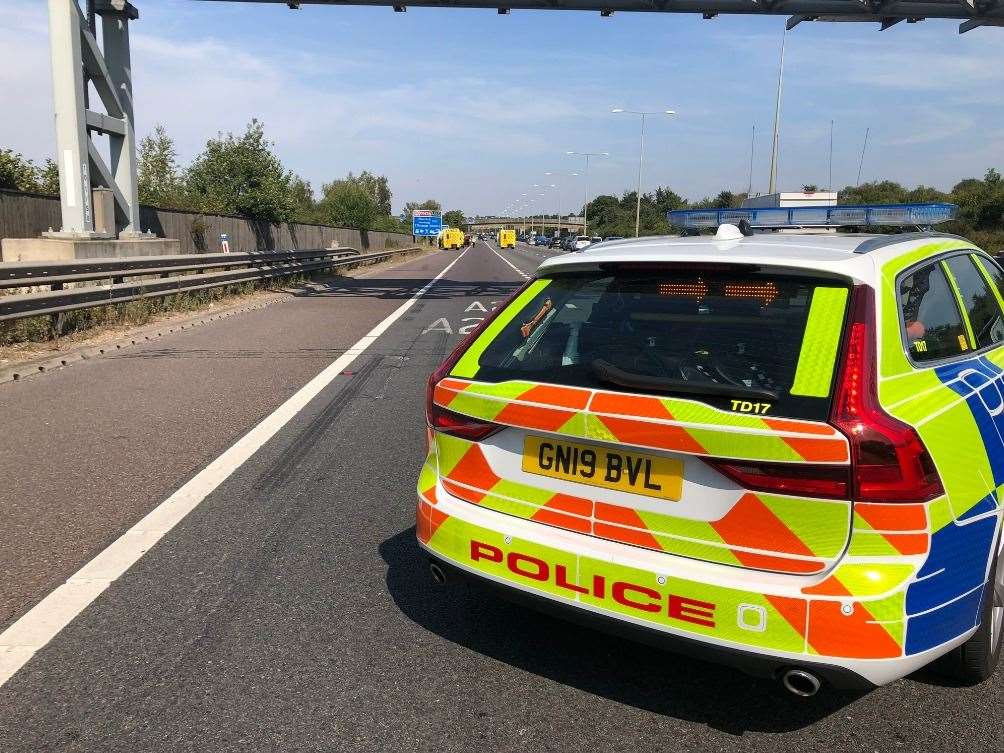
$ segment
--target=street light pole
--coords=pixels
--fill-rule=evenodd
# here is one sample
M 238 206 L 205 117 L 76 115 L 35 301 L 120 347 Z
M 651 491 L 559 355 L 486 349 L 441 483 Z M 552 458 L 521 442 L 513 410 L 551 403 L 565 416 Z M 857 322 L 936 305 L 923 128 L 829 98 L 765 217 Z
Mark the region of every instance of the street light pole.
M 588 235 L 588 182 L 590 157 L 608 157 L 609 153 L 605 152 L 595 153 L 568 151 L 565 153 L 570 156 L 583 156 L 585 159 L 585 165 L 584 180 L 583 235 Z
M 640 143 L 638 173 L 636 196 L 636 217 L 635 238 L 639 237 L 640 233 L 640 215 L 641 195 L 645 140 L 645 128 L 646 116 L 664 114 L 670 116 L 676 115 L 674 110 L 665 110 L 660 112 L 638 111 L 625 110 L 624 108 L 612 108 L 611 113 L 625 113 L 640 115 Z
M 780 56 L 778 82 L 777 88 L 774 127 L 772 149 L 768 193 L 772 194 L 776 193 L 780 120 L 781 112 L 785 47 L 787 28 L 786 27 L 782 37 L 782 42 Z

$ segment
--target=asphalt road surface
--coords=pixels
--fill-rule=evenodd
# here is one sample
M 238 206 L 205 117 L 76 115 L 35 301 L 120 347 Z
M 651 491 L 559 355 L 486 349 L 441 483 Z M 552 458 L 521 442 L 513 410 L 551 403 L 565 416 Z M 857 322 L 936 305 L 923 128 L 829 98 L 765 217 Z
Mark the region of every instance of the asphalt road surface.
M 427 375 L 465 332 L 534 269 L 545 251 L 523 247 L 501 253 L 480 242 L 313 399 L 0 687 L 0 751 L 672 751 L 996 751 L 1004 749 L 1001 721 L 1002 675 L 978 688 L 951 688 L 925 673 L 863 695 L 828 692 L 804 701 L 737 672 L 615 639 L 513 605 L 468 584 L 433 585 L 414 539 L 414 482 L 424 454 L 424 388 Z M 117 355 L 0 387 L 0 630 L 4 630 L 244 435 L 454 261 L 459 252 L 441 252 L 360 278 L 333 282 L 317 293 L 172 335 Z

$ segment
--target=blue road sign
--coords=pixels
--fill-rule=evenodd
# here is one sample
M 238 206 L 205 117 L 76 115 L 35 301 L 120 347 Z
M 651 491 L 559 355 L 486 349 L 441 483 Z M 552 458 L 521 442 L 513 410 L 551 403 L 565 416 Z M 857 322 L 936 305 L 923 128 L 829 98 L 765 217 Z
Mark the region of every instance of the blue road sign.
M 432 210 L 413 210 L 413 235 L 418 236 L 436 236 L 442 231 L 442 217 L 440 213 Z

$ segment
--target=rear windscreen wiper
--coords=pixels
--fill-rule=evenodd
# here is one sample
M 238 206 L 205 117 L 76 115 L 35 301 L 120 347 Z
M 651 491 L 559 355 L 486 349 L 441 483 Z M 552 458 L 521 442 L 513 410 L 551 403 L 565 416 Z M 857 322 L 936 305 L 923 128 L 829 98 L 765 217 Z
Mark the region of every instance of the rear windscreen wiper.
M 625 371 L 602 359 L 595 359 L 590 364 L 593 374 L 603 382 L 630 389 L 702 395 L 725 396 L 737 396 L 773 400 L 777 399 L 777 393 L 764 389 L 732 384 L 723 384 L 712 382 L 700 382 L 681 378 L 657 377 Z

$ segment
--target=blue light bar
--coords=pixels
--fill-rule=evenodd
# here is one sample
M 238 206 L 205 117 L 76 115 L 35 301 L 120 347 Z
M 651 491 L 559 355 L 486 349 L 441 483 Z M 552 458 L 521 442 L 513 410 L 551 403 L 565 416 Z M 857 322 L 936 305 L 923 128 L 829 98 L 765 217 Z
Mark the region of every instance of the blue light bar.
M 860 226 L 929 226 L 953 220 L 958 216 L 958 205 L 946 203 L 917 204 L 806 206 L 783 208 L 768 207 L 762 208 L 677 210 L 667 212 L 667 218 L 672 226 L 690 229 L 716 228 L 723 224 L 737 224 L 746 219 L 752 228 L 830 228 Z

